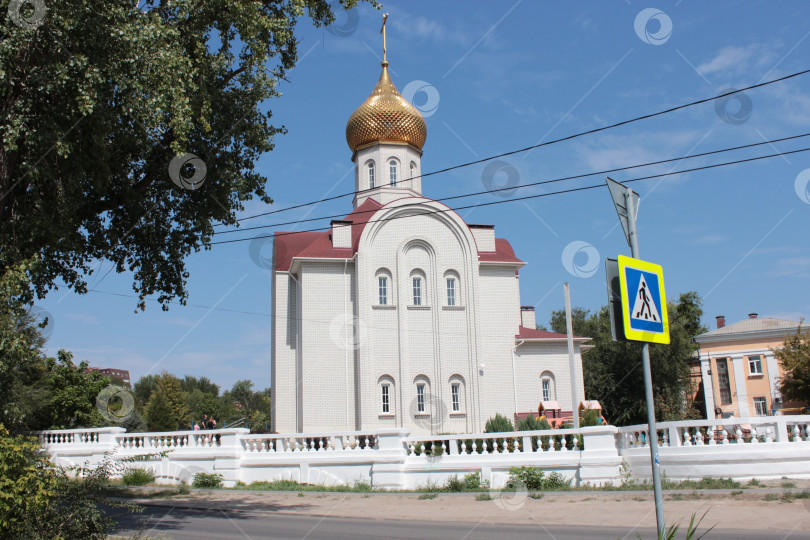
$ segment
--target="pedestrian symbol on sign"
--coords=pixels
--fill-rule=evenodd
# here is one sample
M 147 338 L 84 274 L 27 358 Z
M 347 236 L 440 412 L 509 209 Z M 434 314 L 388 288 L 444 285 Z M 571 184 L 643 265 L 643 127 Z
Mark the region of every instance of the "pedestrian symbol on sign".
M 639 287 L 633 310 L 633 318 L 637 319 L 650 320 L 657 322 L 661 321 L 655 304 L 650 297 L 648 287 L 645 279 L 643 273 L 642 273 L 640 278 Z
M 623 330 L 625 337 L 630 340 L 643 341 L 657 343 L 669 343 L 669 329 L 662 270 L 659 265 L 619 255 L 619 274 L 622 304 Z

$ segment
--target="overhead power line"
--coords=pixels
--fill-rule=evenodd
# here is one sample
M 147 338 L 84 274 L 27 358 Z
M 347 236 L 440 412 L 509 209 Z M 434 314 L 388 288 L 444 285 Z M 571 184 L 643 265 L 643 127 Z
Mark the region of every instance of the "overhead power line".
M 810 132 L 796 135 L 712 151 L 662 160 L 582 174 L 535 182 L 526 184 L 445 197 L 431 200 L 439 202 L 518 189 L 571 180 L 613 173 L 621 171 L 658 165 L 733 151 L 781 142 L 810 136 Z M 324 216 L 271 224 L 214 232 L 218 235 L 244 232 L 254 230 L 279 227 L 296 224 L 339 218 L 343 218 L 346 215 L 342 213 L 328 216 Z M 376 212 L 376 209 L 354 213 L 357 215 Z
M 790 74 L 779 78 L 752 85 L 736 90 L 732 90 L 715 96 L 694 101 L 656 112 L 636 117 L 608 125 L 522 148 L 459 164 L 423 174 L 414 178 L 423 178 L 505 157 L 538 148 L 551 145 L 622 126 L 643 120 L 671 113 L 676 111 L 712 101 L 739 93 L 777 83 L 810 73 L 810 69 Z M 358 190 L 337 195 L 288 207 L 239 218 L 238 222 L 283 212 L 362 193 L 369 190 Z M 409 181 L 413 179 L 406 179 L 395 183 Z
M 219 311 L 234 313 L 260 316 L 265 317 L 272 317 L 272 315 L 268 313 L 262 313 L 229 309 L 195 304 L 184 304 L 181 302 L 171 301 L 167 303 L 189 307 L 194 307 Z M 155 302 L 159 302 L 159 300 L 152 298 L 142 298 L 139 296 L 127 294 L 105 291 L 94 289 L 89 289 L 88 292 L 92 292 L 114 296 L 147 300 Z
M 466 209 L 482 207 L 539 198 L 606 187 L 604 183 L 586 186 L 546 193 L 475 204 L 453 208 L 441 209 L 415 214 L 398 215 L 387 218 L 374 219 L 374 223 L 419 216 L 450 212 L 455 212 Z M 773 154 L 742 159 L 733 161 L 658 174 L 627 180 L 621 183 L 629 183 L 716 168 L 784 156 L 809 151 L 810 147 L 791 151 L 779 152 Z M 327 231 L 332 227 L 322 227 L 300 231 L 295 231 L 264 235 L 248 238 L 211 242 L 211 245 L 227 244 L 254 240 L 260 238 L 267 238 L 312 232 Z M 397 209 L 420 205 L 424 203 L 416 203 L 412 205 L 404 205 Z

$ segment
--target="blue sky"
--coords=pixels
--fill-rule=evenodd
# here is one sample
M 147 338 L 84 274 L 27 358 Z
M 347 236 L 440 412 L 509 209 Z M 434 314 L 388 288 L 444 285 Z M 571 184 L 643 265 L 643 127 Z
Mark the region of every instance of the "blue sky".
M 388 54 L 394 83 L 425 115 L 429 132 L 421 166 L 427 172 L 562 137 L 810 68 L 810 41 L 805 2 L 646 2 L 630 1 L 557 3 L 524 1 L 458 3 L 418 1 L 385 3 L 389 13 Z M 642 197 L 638 223 L 642 258 L 663 265 L 669 298 L 693 289 L 704 297 L 705 323 L 713 327 L 715 315 L 723 314 L 730 323 L 745 318 L 749 312 L 795 320 L 810 317 L 810 152 L 630 184 Z M 217 246 L 188 258 L 190 304 L 163 312 L 155 301 L 136 314 L 130 275 L 107 274 L 111 264 L 102 260 L 88 284 L 99 291 L 77 296 L 61 287 L 36 303 L 52 317 L 48 350 L 67 349 L 96 366 L 129 369 L 134 378 L 164 370 L 180 375 L 206 376 L 226 388 L 239 379 L 251 378 L 260 389 L 270 385 L 271 275 L 260 263 L 270 247 L 243 242 Z M 699 153 L 810 132 L 810 75 L 747 92 L 742 98 L 703 105 L 505 158 L 496 167 L 480 164 L 423 179 L 424 195 L 439 198 Z M 267 104 L 277 122 L 290 130 L 259 163 L 275 202 L 272 208 L 251 202 L 245 216 L 353 191 L 353 169 L 344 133 L 348 116 L 367 98 L 379 75 L 381 13 L 362 5 L 355 17 L 342 14 L 330 32 L 300 21 L 300 62 L 282 85 L 283 97 Z M 630 254 L 606 188 L 459 211 L 468 223 L 495 225 L 496 236 L 508 238 L 519 257 L 529 264 L 521 270 L 522 304 L 536 305 L 538 322 L 548 322 L 551 311 L 563 305 L 563 282 L 570 281 L 573 304 L 595 310 L 605 303 L 604 258 Z M 616 181 L 810 146 L 810 138 L 615 174 Z M 257 225 L 350 212 L 350 197 L 244 223 Z M 515 197 L 604 182 L 603 176 L 516 190 Z M 451 207 L 509 199 L 503 195 L 487 194 L 451 201 Z M 299 230 L 323 226 L 329 221 L 282 227 Z M 256 231 L 221 238 L 255 237 Z

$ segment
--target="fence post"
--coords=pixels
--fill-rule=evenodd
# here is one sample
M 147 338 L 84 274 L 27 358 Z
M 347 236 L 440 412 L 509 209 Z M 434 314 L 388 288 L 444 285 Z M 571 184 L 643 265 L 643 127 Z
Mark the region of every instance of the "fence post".
M 620 481 L 621 458 L 618 451 L 616 437 L 618 430 L 615 426 L 592 426 L 580 429 L 583 439 L 584 449 L 581 453 L 580 464 L 578 474 L 578 485 L 588 484 L 597 486 Z
M 403 489 L 407 488 L 404 467 L 404 463 L 407 456 L 407 449 L 404 439 L 410 435 L 409 429 L 399 428 L 377 430 L 378 448 L 374 451 L 373 462 L 371 469 L 371 483 L 373 487 L 383 489 Z

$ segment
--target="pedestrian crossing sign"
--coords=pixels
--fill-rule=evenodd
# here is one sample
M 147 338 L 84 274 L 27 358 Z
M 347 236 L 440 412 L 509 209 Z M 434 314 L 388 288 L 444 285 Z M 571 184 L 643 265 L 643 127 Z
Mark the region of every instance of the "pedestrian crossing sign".
M 625 256 L 619 255 L 618 260 L 624 330 L 625 337 L 630 340 L 666 344 L 670 343 L 669 329 L 662 266 Z

